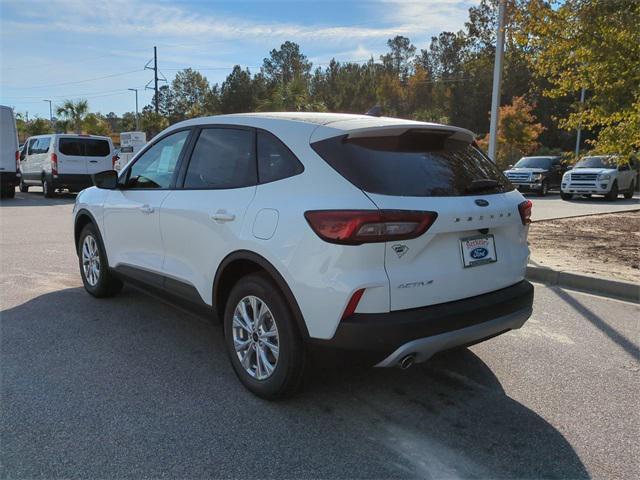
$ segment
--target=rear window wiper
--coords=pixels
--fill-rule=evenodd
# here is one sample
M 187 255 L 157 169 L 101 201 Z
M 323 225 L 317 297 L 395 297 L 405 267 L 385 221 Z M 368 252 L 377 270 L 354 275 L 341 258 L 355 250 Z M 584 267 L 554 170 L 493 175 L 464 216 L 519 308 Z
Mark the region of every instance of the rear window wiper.
M 471 184 L 466 187 L 465 190 L 467 193 L 488 190 L 493 190 L 499 187 L 499 182 L 495 180 L 487 179 L 476 179 L 471 182 Z

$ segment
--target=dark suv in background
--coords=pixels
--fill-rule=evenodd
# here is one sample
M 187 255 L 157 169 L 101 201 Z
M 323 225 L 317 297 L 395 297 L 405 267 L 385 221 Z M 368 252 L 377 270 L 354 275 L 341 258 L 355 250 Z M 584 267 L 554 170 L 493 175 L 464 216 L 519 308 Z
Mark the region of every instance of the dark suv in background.
M 561 182 L 564 171 L 566 170 L 561 161 L 561 156 L 532 156 L 522 158 L 514 165 L 504 172 L 513 185 L 523 192 L 534 192 L 541 196 L 545 196 L 550 189 L 560 189 Z

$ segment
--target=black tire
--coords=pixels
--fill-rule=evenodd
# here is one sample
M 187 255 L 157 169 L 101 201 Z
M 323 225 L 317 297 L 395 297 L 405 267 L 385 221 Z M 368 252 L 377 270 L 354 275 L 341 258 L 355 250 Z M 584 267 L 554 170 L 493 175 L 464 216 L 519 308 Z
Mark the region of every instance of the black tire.
M 619 191 L 618 190 L 618 186 L 617 181 L 614 181 L 610 191 L 605 196 L 606 199 L 610 201 L 616 201 L 618 196 Z
M 5 195 L 5 197 L 11 199 L 15 197 L 15 186 L 13 185 L 8 185 L 7 188 Z
M 224 315 L 224 322 L 225 340 L 230 361 L 235 372 L 239 379 L 246 388 L 259 397 L 271 400 L 288 397 L 292 395 L 299 389 L 303 379 L 306 361 L 306 356 L 302 339 L 289 305 L 276 284 L 265 273 L 249 274 L 240 279 L 233 288 L 227 300 Z M 250 374 L 241 363 L 234 345 L 234 333 L 233 318 L 235 309 L 244 298 L 250 296 L 254 296 L 261 300 L 269 309 L 272 315 L 267 318 L 276 325 L 277 333 L 278 355 L 274 370 L 267 378 L 259 380 Z M 244 330 L 236 328 L 237 333 Z M 254 336 L 254 341 L 258 338 Z
M 21 192 L 23 193 L 27 193 L 29 189 L 29 186 L 24 183 L 23 179 L 21 179 L 20 182 L 20 187 L 19 187 Z
M 537 194 L 540 197 L 545 197 L 548 193 L 548 182 L 545 180 L 543 180 L 541 187 Z
M 110 297 L 118 293 L 123 288 L 123 283 L 110 272 L 104 248 L 102 244 L 101 238 L 94 224 L 88 223 L 83 229 L 80 235 L 77 252 L 79 261 L 79 267 L 83 283 L 86 291 L 97 298 Z M 99 272 L 96 282 L 92 282 L 87 279 L 83 263 L 83 254 L 82 252 L 85 241 L 85 239 L 91 235 L 97 246 L 99 266 Z
M 50 180 L 45 176 L 42 178 L 42 182 L 43 194 L 45 198 L 53 198 L 55 192 Z
M 4 198 L 7 197 L 8 193 L 8 190 L 6 186 L 4 185 L 0 185 L 0 198 Z
M 562 193 L 562 191 L 560 195 L 562 200 L 571 200 L 573 196 L 572 194 L 568 193 Z
M 629 199 L 633 198 L 634 193 L 635 189 L 635 181 L 632 181 L 630 186 L 629 190 L 624 193 L 624 197 L 625 199 Z

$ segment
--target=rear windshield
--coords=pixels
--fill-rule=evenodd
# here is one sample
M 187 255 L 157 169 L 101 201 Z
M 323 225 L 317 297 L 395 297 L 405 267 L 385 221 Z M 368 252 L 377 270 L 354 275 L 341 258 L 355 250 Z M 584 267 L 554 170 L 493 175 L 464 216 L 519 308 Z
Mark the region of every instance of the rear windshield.
M 553 161 L 551 158 L 545 157 L 522 157 L 514 166 L 514 168 L 533 168 L 550 169 Z
M 315 142 L 311 146 L 321 157 L 343 176 L 357 187 L 367 192 L 395 196 L 455 196 L 503 192 L 514 188 L 493 163 L 476 148 L 465 142 L 449 139 L 449 133 L 438 133 L 409 131 L 397 136 L 386 136 L 348 139 L 346 135 Z
M 110 146 L 107 140 L 84 138 L 67 138 L 63 137 L 59 139 L 59 149 L 60 153 L 69 156 L 105 157 L 110 155 Z

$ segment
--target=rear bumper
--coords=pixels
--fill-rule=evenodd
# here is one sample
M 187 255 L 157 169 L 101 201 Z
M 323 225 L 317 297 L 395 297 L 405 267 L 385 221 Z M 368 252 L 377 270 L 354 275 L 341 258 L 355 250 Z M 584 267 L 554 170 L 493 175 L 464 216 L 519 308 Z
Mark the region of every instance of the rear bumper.
M 66 188 L 71 190 L 78 191 L 93 186 L 92 176 L 88 174 L 59 174 L 52 177 L 53 187 L 57 189 L 58 188 Z
M 417 362 L 424 361 L 437 352 L 458 346 L 472 344 L 522 326 L 531 314 L 533 299 L 533 286 L 525 280 L 512 286 L 485 294 L 461 300 L 420 308 L 374 314 L 355 314 L 341 322 L 332 340 L 311 340 L 314 344 L 344 351 L 355 351 L 366 352 L 369 359 L 378 366 L 393 366 L 402 358 L 409 354 L 415 354 Z
M 494 337 L 511 330 L 520 328 L 530 316 L 532 311 L 529 307 L 476 325 L 415 340 L 405 343 L 376 365 L 376 367 L 389 367 L 398 365 L 400 361 L 408 355 L 412 355 L 415 363 L 423 362 L 427 360 L 437 352 L 463 345 L 471 345 Z
M 19 172 L 10 172 L 0 171 L 0 182 L 2 185 L 13 186 L 17 185 L 21 176 Z

